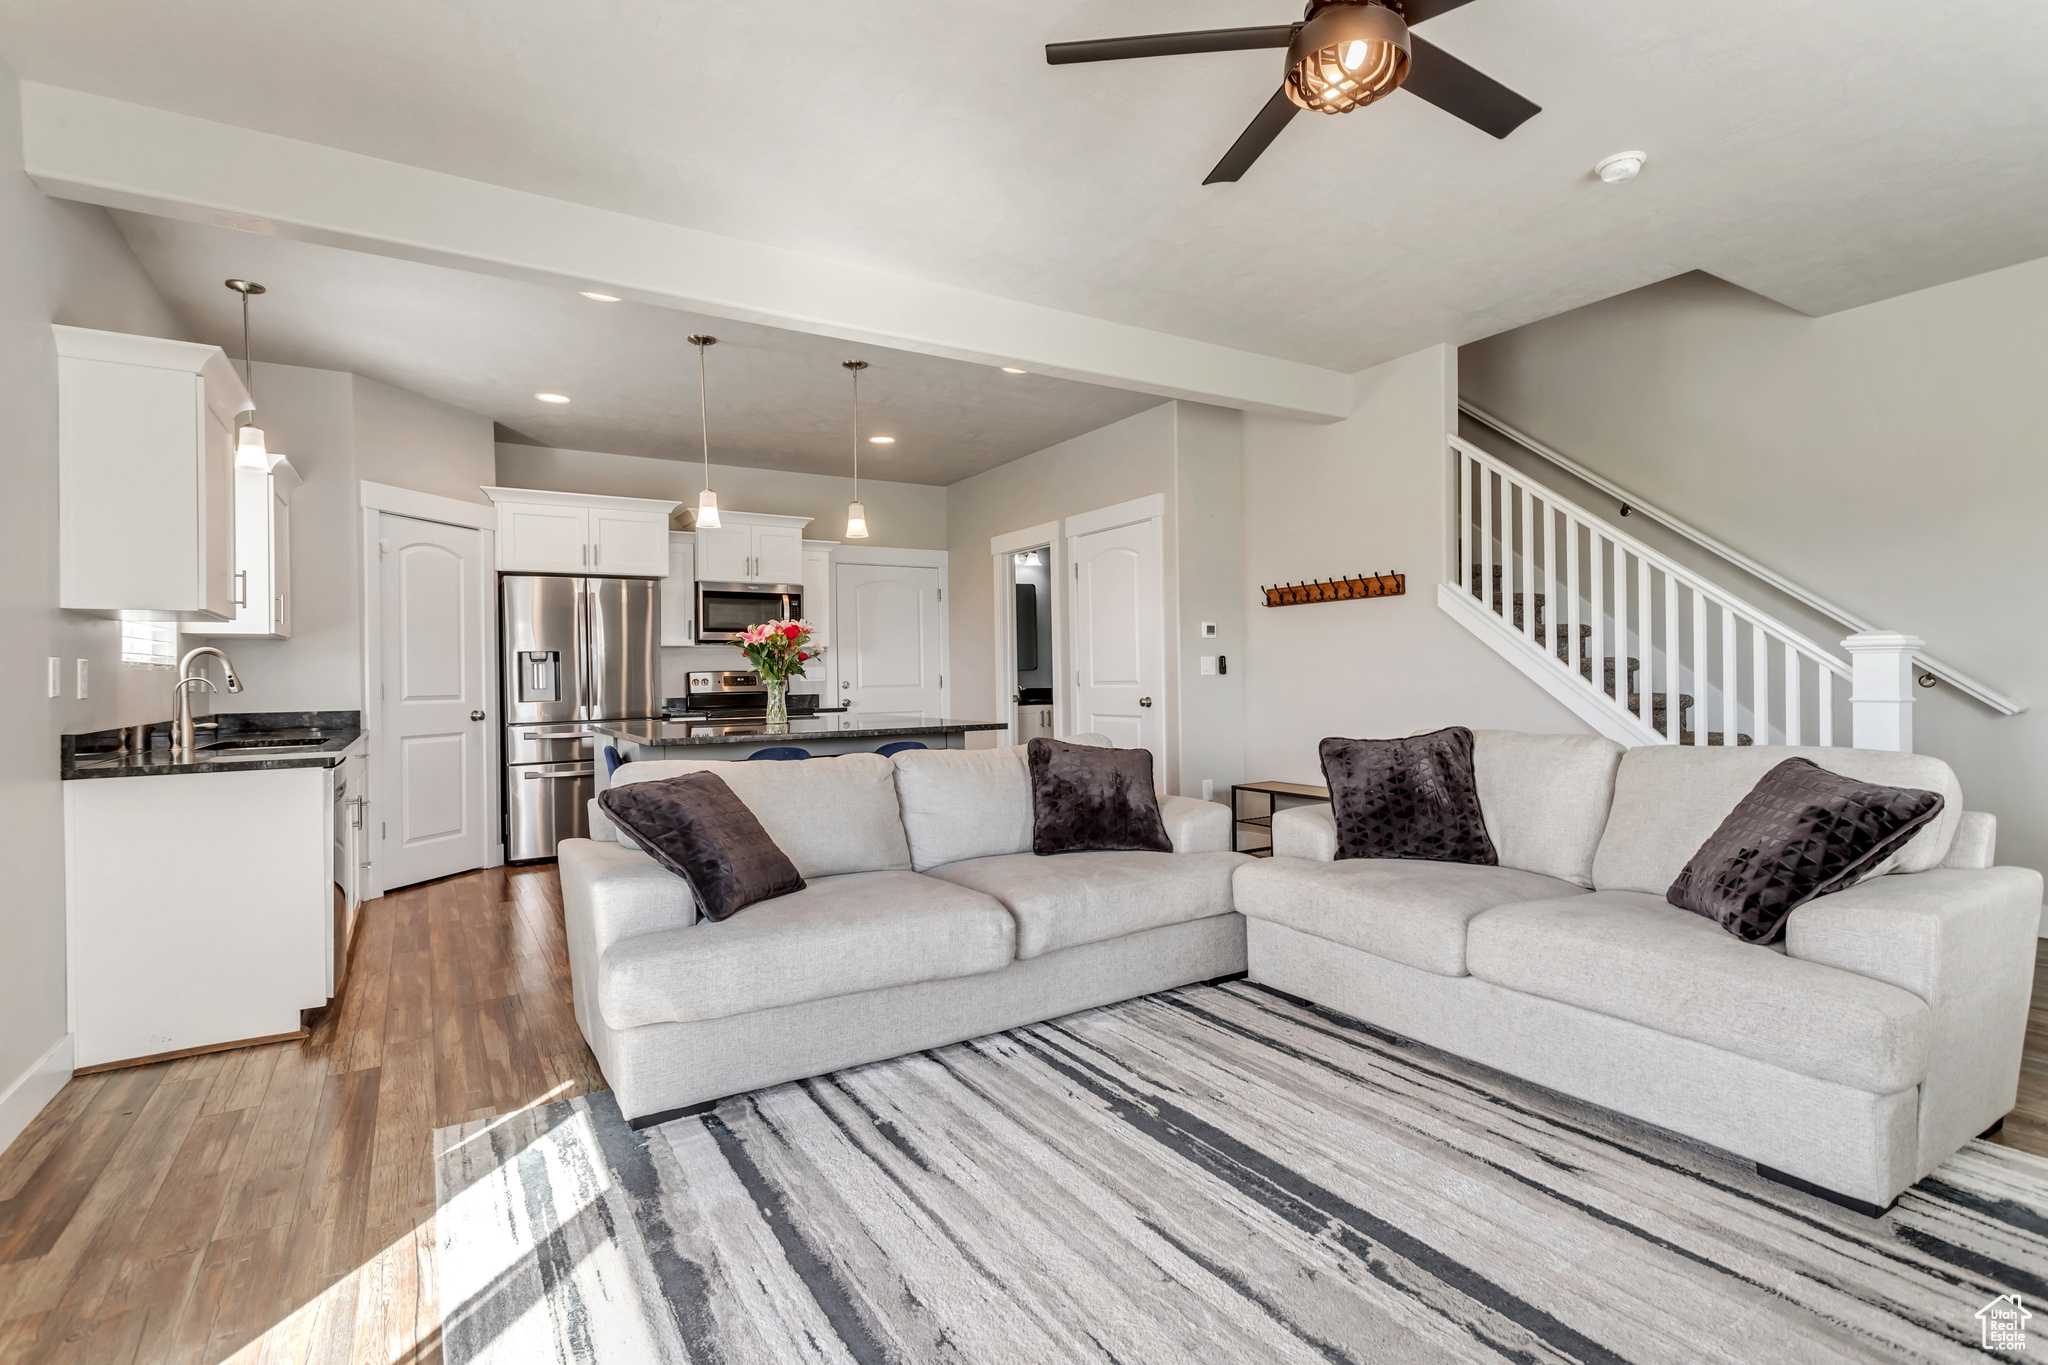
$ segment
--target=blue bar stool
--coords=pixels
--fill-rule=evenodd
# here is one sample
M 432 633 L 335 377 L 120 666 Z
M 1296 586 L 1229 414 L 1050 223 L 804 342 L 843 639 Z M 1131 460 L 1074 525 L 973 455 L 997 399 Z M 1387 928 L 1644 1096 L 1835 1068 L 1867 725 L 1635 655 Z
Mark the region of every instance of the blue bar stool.
M 603 752 L 604 760 L 607 767 L 607 775 L 615 774 L 619 767 L 626 761 L 621 756 L 614 745 L 606 745 Z
M 803 748 L 792 746 L 780 746 L 759 750 L 747 757 L 751 760 L 802 760 L 812 758 L 811 754 Z
M 893 742 L 880 747 L 875 751 L 878 755 L 886 757 L 905 751 L 927 749 L 927 745 L 919 741 L 909 740 Z

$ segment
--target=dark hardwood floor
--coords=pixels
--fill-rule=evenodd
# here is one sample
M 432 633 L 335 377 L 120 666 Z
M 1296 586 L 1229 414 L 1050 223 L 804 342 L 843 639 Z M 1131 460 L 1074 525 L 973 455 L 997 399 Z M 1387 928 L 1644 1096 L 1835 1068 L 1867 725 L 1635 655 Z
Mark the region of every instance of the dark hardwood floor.
M 306 1041 L 269 1045 L 76 1078 L 0 1158 L 0 1362 L 368 1361 L 383 1365 L 438 1359 L 438 1307 L 433 1296 L 434 1129 L 604 1087 L 572 1017 L 557 875 L 548 867 L 475 873 L 398 892 L 364 906 L 345 991 Z
M 399 892 L 365 906 L 345 992 L 310 1038 L 74 1079 L 0 1159 L 0 1362 L 346 1362 L 399 1365 L 440 1359 L 434 1280 L 432 1133 L 436 1128 L 604 1087 L 572 1016 L 557 878 L 552 866 L 480 872 Z M 2048 944 L 2042 948 L 2018 1106 L 1996 1140 L 2048 1157 Z

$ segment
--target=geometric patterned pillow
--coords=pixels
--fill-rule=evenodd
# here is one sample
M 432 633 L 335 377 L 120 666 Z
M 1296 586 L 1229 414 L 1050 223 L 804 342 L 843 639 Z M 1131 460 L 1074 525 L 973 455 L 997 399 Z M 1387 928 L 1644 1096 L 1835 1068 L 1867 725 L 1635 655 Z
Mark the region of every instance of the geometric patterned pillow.
M 1767 945 L 1778 936 L 1791 912 L 1809 901 L 1851 885 L 1894 854 L 1944 808 L 1940 793 L 1860 782 L 1826 771 L 1805 758 L 1789 758 L 1766 773 L 1699 848 L 1666 893 L 1669 903 L 1711 918 L 1744 942 Z
M 1451 727 L 1427 734 L 1392 740 L 1326 738 L 1319 744 L 1319 756 L 1331 797 L 1337 837 L 1336 859 L 1386 858 L 1498 865 L 1497 853 L 1488 836 L 1474 778 L 1472 731 L 1463 727 Z

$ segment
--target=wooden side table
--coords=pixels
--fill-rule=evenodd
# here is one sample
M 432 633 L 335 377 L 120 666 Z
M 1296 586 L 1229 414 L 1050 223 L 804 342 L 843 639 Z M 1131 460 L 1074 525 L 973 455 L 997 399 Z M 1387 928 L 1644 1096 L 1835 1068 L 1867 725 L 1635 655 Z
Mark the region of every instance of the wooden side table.
M 1260 857 L 1269 857 L 1273 854 L 1271 831 L 1273 819 L 1284 799 L 1296 804 L 1328 803 L 1331 797 L 1326 786 L 1276 781 L 1233 784 L 1231 791 L 1231 807 L 1234 823 L 1233 848 Z M 1247 813 L 1243 800 L 1246 795 L 1266 798 L 1263 815 Z

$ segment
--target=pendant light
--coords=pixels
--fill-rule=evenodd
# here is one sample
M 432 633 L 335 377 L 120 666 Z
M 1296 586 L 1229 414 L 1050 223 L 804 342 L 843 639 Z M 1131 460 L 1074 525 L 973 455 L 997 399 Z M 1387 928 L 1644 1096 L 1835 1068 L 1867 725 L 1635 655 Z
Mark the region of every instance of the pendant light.
M 263 285 L 241 279 L 229 279 L 224 282 L 226 287 L 241 295 L 244 342 L 244 380 L 252 405 L 247 423 L 238 428 L 235 452 L 235 464 L 238 469 L 264 471 L 270 468 L 264 432 L 256 423 L 253 388 L 253 358 L 249 345 L 249 322 L 248 303 L 250 296 L 267 292 Z
M 867 362 L 860 360 L 847 360 L 841 363 L 853 376 L 853 490 L 854 496 L 848 510 L 848 518 L 845 539 L 866 539 L 869 535 L 865 518 L 864 506 L 860 500 L 858 482 L 858 469 L 861 439 L 860 434 L 858 400 L 858 381 L 860 372 L 869 367 Z
M 718 529 L 721 524 L 716 494 L 709 485 L 708 410 L 705 385 L 705 351 L 711 345 L 716 344 L 717 337 L 699 334 L 688 337 L 688 342 L 698 348 L 700 363 L 700 431 L 703 445 L 704 481 L 697 507 L 695 525 L 699 529 Z

